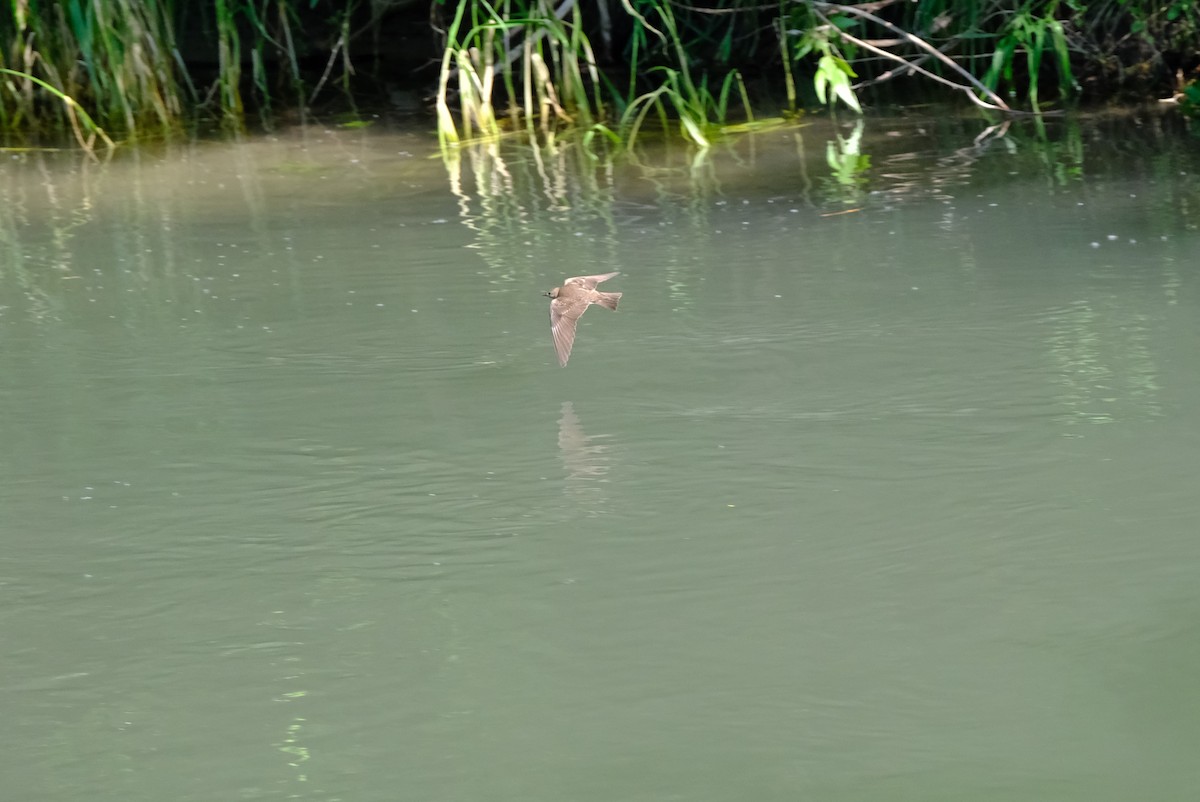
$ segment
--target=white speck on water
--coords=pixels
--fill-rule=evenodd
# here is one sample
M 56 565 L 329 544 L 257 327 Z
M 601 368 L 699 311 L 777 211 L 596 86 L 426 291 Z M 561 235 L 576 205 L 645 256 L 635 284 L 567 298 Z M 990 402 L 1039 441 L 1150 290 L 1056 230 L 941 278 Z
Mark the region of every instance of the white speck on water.
M 1110 241 L 1115 241 L 1118 239 L 1118 235 L 1113 234 L 1109 234 L 1106 238 Z
M 379 308 L 384 307 L 384 304 L 382 303 L 376 303 L 376 307 Z
M 783 295 L 778 294 L 775 294 L 774 297 L 778 299 L 783 297 L 781 296 Z
M 1093 248 L 1099 248 L 1101 244 L 1097 241 L 1092 241 L 1089 245 Z
M 1131 238 L 1128 240 L 1129 244 L 1137 244 L 1137 240 L 1135 238 Z
M 449 221 L 446 220 L 448 219 L 443 218 L 439 218 L 431 221 L 432 224 L 443 224 Z

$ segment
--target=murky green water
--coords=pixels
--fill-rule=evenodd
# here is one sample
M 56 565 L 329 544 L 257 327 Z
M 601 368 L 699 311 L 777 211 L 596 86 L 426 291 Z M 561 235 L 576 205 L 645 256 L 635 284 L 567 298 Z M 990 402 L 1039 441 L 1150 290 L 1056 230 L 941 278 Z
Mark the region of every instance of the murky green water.
M 946 117 L 871 120 L 861 133 L 819 125 L 742 140 L 704 160 L 682 150 L 643 154 L 641 164 L 606 169 L 573 154 L 471 151 L 449 172 L 422 136 L 309 129 L 237 145 L 214 144 L 89 166 L 68 155 L 7 155 L 0 171 L 0 617 L 0 776 L 12 800 L 111 800 L 1188 800 L 1199 786 L 1200 562 L 1200 280 L 1200 157 L 1166 117 L 1015 126 L 974 141 L 985 125 Z M 568 368 L 556 367 L 543 292 L 567 276 L 614 270 L 622 309 L 587 313 Z

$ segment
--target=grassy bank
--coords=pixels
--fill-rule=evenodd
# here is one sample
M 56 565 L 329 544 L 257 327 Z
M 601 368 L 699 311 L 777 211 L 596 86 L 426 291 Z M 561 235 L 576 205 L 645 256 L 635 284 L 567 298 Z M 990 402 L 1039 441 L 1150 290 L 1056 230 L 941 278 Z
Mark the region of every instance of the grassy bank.
M 1180 99 L 1186 112 L 1200 106 L 1200 11 L 1191 0 L 885 0 L 851 5 L 811 0 L 782 1 L 710 0 L 705 4 L 636 0 L 579 3 L 575 0 L 376 0 L 211 0 L 192 4 L 172 0 L 0 0 L 0 132 L 30 136 L 70 134 L 89 148 L 117 139 L 173 134 L 199 119 L 234 127 L 335 98 L 345 106 L 377 99 L 396 86 L 426 101 L 444 143 L 520 130 L 543 139 L 567 133 L 619 148 L 653 125 L 703 145 L 739 126 L 756 125 L 751 106 L 786 115 L 809 106 L 838 105 L 857 111 L 879 100 L 948 93 L 999 113 L 1047 111 L 1075 101 Z

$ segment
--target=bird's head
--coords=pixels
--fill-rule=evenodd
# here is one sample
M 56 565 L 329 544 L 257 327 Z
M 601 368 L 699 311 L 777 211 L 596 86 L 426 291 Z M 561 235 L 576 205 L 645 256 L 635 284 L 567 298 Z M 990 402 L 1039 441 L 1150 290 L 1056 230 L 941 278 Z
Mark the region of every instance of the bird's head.
M 556 287 L 548 291 L 543 293 L 543 295 L 554 299 L 558 297 L 561 288 Z

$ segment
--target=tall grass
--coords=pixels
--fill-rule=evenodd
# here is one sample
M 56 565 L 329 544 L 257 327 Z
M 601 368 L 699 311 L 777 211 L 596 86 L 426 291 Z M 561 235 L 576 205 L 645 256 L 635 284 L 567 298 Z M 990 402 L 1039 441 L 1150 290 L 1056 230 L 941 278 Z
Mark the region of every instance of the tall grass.
M 569 0 L 554 7 L 544 0 L 503 0 L 495 4 L 459 0 L 447 31 L 437 96 L 438 134 L 443 147 L 476 137 L 495 137 L 517 129 L 551 140 L 565 125 L 582 132 L 586 142 L 606 142 L 624 147 L 639 135 L 650 117 L 667 129 L 675 120 L 683 137 L 705 148 L 724 128 L 737 101 L 746 120 L 754 120 L 745 84 L 737 70 L 729 70 L 719 81 L 709 74 L 693 75 L 693 58 L 669 2 L 654 0 L 623 4 L 631 29 L 627 49 L 629 79 L 624 88 L 602 71 L 579 5 Z M 601 26 L 601 35 L 608 39 L 610 21 Z
M 788 112 L 813 103 L 841 104 L 859 111 L 883 84 L 904 76 L 957 91 L 979 105 L 1003 111 L 1035 111 L 1072 100 L 1086 88 L 1097 98 L 1131 88 L 1143 97 L 1177 95 L 1187 110 L 1195 109 L 1194 82 L 1200 63 L 1200 7 L 1192 0 L 935 0 L 838 3 L 821 0 L 708 0 L 703 3 L 660 0 L 432 0 L 431 7 L 401 0 L 0 0 L 0 131 L 73 133 L 82 142 L 173 133 L 199 117 L 217 118 L 237 128 L 252 110 L 269 117 L 278 107 L 308 105 L 335 85 L 352 104 L 367 83 L 350 56 L 368 39 L 382 58 L 396 29 L 422 30 L 441 52 L 439 70 L 420 73 L 417 82 L 433 97 L 442 145 L 519 131 L 545 142 L 570 131 L 595 147 L 622 147 L 656 127 L 704 147 L 739 125 L 756 125 L 749 96 L 784 96 Z
M 84 151 L 93 156 L 97 140 L 111 150 L 116 145 L 75 100 L 44 81 L 32 75 L 0 67 L 0 75 L 11 76 L 28 85 L 35 85 L 62 104 L 62 112 L 66 118 L 77 141 Z
M 8 9 L 0 12 L 0 66 L 6 70 L 0 89 L 0 129 L 40 129 L 56 123 L 74 130 L 80 105 L 86 105 L 99 126 L 130 130 L 174 127 L 185 107 L 177 77 L 176 49 L 169 5 L 122 0 L 114 2 L 75 0 L 35 5 L 23 0 L 7 0 Z M 70 97 L 71 102 L 52 102 Z
M 601 77 L 589 37 L 584 32 L 578 4 L 564 2 L 558 12 L 544 2 L 518 3 L 504 0 L 494 6 L 485 2 L 459 2 L 447 32 L 436 102 L 439 138 L 444 146 L 477 136 L 494 137 L 519 126 L 548 135 L 560 124 L 575 124 L 586 130 L 605 117 L 607 107 L 603 93 Z M 453 102 L 457 107 L 457 120 L 450 109 Z M 497 114 L 496 103 L 504 104 Z
M 1072 66 L 1073 49 L 1067 37 L 1058 0 L 988 0 L 966 3 L 955 0 L 930 0 L 876 11 L 873 6 L 805 0 L 792 11 L 793 29 L 798 33 L 794 52 L 798 59 L 811 53 L 820 57 L 814 79 L 817 95 L 824 103 L 827 86 L 829 103 L 837 99 L 858 110 L 858 91 L 893 79 L 913 75 L 962 92 L 981 107 L 1005 111 L 1015 110 L 1003 97 L 1022 98 L 1034 112 L 1039 108 L 1039 87 L 1045 64 L 1052 63 L 1056 72 L 1058 99 L 1074 97 L 1079 88 Z M 861 76 L 862 80 L 852 84 L 848 79 Z
M 197 3 L 180 0 L 62 0 L 55 2 L 0 0 L 0 131 L 48 132 L 78 129 L 81 108 L 86 108 L 94 130 L 105 130 L 129 137 L 175 133 L 188 121 L 206 115 L 240 126 L 247 110 L 246 91 L 252 93 L 254 106 L 269 112 L 274 100 L 303 104 L 306 100 L 298 50 L 327 31 L 298 32 L 300 11 L 325 13 L 317 19 L 342 33 L 333 52 L 341 55 L 339 78 L 350 73 L 347 27 L 356 0 L 211 0 Z M 188 59 L 180 40 L 183 31 L 188 33 L 191 53 Z M 206 85 L 197 81 L 196 74 L 205 75 Z

